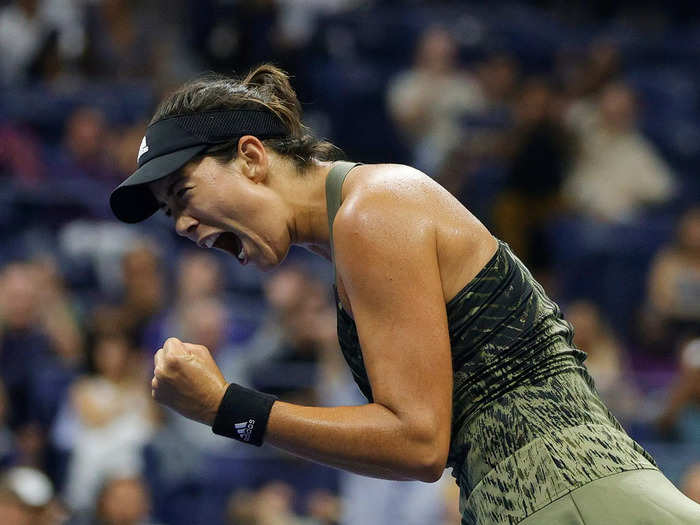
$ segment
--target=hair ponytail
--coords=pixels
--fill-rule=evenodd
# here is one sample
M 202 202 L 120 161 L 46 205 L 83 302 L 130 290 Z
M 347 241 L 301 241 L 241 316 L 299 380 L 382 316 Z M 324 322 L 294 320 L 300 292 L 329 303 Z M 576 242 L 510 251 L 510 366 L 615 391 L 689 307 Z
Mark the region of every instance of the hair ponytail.
M 287 73 L 271 64 L 262 64 L 248 73 L 243 81 L 244 85 L 264 96 L 267 100 L 266 106 L 278 116 L 290 131 L 292 136 L 301 136 L 305 130 L 301 122 L 301 107 L 298 98 L 289 81 Z
M 218 75 L 210 75 L 188 83 L 166 97 L 159 105 L 152 119 L 151 123 L 173 115 L 179 115 L 226 109 L 243 109 L 263 106 L 277 116 L 289 130 L 289 136 L 277 139 L 267 139 L 263 141 L 265 145 L 280 154 L 293 158 L 299 168 L 303 169 L 309 166 L 313 160 L 335 160 L 342 157 L 342 151 L 331 143 L 314 138 L 301 120 L 301 105 L 286 72 L 271 64 L 261 64 L 239 79 Z M 205 155 L 213 156 L 222 162 L 228 162 L 235 157 L 238 139 L 230 143 L 216 146 L 206 151 Z

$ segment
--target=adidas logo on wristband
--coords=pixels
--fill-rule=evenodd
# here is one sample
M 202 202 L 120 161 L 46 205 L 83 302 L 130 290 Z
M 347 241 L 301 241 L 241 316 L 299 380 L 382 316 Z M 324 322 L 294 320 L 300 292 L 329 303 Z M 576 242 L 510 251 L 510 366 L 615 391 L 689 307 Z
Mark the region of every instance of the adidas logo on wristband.
M 250 419 L 246 422 L 237 423 L 234 425 L 238 434 L 243 441 L 248 442 L 250 441 L 255 423 L 255 419 Z
M 272 406 L 277 397 L 244 387 L 231 382 L 227 388 L 219 407 L 211 430 L 216 434 L 232 438 L 245 443 L 257 446 L 261 446 Z

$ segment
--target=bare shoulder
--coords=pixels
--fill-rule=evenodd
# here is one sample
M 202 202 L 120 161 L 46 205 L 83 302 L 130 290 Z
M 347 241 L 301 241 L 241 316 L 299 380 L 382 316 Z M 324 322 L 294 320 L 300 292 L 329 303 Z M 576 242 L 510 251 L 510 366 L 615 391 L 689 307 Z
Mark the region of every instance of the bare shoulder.
M 438 191 L 439 186 L 422 172 L 408 166 L 393 164 L 360 165 L 349 173 L 343 187 L 343 202 L 334 220 L 334 235 L 337 250 L 339 244 L 346 244 L 350 236 L 356 240 L 367 241 L 373 238 L 380 239 L 387 235 L 396 236 L 401 230 L 410 229 L 414 235 L 421 232 L 428 233 L 436 218 L 428 212 L 431 192 Z
M 382 217 L 389 221 L 409 215 L 420 221 L 433 220 L 437 218 L 426 213 L 435 202 L 452 197 L 442 187 L 425 174 L 418 170 L 409 166 L 396 164 L 375 164 L 358 166 L 349 173 L 343 187 L 343 202 L 336 218 L 338 225 L 334 230 L 341 229 L 358 221 L 376 220 Z
M 398 164 L 372 164 L 358 166 L 349 173 L 343 188 L 343 204 L 347 201 L 354 202 L 358 199 L 369 198 L 409 199 L 413 197 L 425 197 L 425 190 L 441 193 L 446 191 L 426 174 L 410 166 Z
M 333 231 L 337 266 L 340 273 L 350 270 L 345 264 L 366 266 L 369 258 L 385 258 L 398 265 L 413 265 L 418 252 L 428 266 L 434 259 L 441 279 L 445 299 L 451 298 L 479 271 L 495 252 L 497 243 L 481 222 L 475 217 L 450 193 L 427 175 L 409 166 L 393 164 L 360 165 L 349 172 L 343 188 L 343 202 L 335 218 Z

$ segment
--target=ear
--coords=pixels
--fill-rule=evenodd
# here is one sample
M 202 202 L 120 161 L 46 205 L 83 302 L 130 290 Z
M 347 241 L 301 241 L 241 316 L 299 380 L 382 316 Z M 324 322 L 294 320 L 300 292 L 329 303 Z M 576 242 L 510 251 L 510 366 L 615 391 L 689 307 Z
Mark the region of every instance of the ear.
M 245 135 L 239 139 L 238 143 L 237 156 L 241 161 L 241 168 L 244 175 L 252 181 L 256 183 L 262 182 L 267 178 L 268 170 L 268 158 L 266 149 L 262 142 L 256 137 L 251 135 Z

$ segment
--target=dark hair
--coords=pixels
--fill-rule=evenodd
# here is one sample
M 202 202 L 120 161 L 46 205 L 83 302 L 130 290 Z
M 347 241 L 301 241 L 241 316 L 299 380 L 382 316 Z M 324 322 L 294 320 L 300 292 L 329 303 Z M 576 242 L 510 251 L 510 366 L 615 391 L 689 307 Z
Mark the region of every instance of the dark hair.
M 249 71 L 243 78 L 233 78 L 216 74 L 211 74 L 187 83 L 166 97 L 159 105 L 150 123 L 175 115 L 184 115 L 216 110 L 251 109 L 263 107 L 275 114 L 289 130 L 289 135 L 281 138 L 265 139 L 263 143 L 277 153 L 293 158 L 298 168 L 303 170 L 309 166 L 313 160 L 335 160 L 342 157 L 342 151 L 331 143 L 314 138 L 301 120 L 301 106 L 285 72 L 271 64 L 263 64 Z M 211 156 L 225 164 L 236 157 L 238 137 L 229 142 L 211 147 L 200 156 Z

